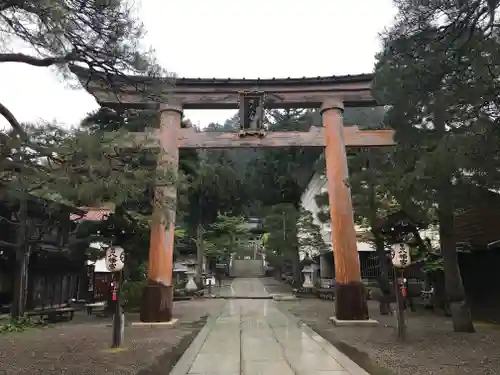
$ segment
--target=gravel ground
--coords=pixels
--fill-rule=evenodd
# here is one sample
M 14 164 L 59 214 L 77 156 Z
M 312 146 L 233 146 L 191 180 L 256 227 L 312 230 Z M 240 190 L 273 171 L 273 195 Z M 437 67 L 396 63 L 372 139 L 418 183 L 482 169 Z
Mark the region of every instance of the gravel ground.
M 102 374 L 127 375 L 131 374 L 150 375 L 167 375 L 180 357 L 203 326 L 208 314 L 215 313 L 222 308 L 224 301 L 200 299 L 199 300 L 176 302 L 174 306 L 174 316 L 180 320 L 174 327 L 144 327 L 140 326 L 126 327 L 124 350 L 113 352 L 109 350 L 112 334 L 109 320 L 97 318 L 86 318 L 79 312 L 72 323 L 59 323 L 47 328 L 33 329 L 24 332 L 4 334 L 0 336 L 0 375 L 36 375 L 69 374 L 73 375 L 94 374 Z M 129 314 L 128 321 L 138 320 L 138 314 Z
M 396 338 L 395 317 L 380 316 L 376 301 L 369 301 L 370 316 L 381 323 L 375 327 L 336 327 L 327 319 L 334 314 L 334 302 L 310 298 L 279 302 L 280 308 L 291 312 L 373 375 L 500 375 L 500 326 L 476 324 L 476 334 L 453 333 L 450 319 L 420 309 L 415 313 L 407 312 L 408 335 L 404 343 L 398 342 Z M 268 289 L 283 292 L 287 291 L 288 285 L 279 286 L 277 280 L 265 279 Z

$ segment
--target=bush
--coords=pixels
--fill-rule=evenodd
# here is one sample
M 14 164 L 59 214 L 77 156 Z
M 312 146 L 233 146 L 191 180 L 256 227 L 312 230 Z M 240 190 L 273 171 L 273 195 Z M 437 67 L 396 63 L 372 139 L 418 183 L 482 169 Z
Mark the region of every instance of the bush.
M 140 308 L 142 297 L 143 289 L 146 285 L 148 281 L 129 281 L 123 284 L 122 298 L 124 305 L 127 310 L 136 309 Z
M 28 317 L 22 317 L 18 319 L 7 319 L 0 321 L 0 334 L 4 333 L 17 332 L 21 332 L 27 329 L 39 326 L 43 326 L 48 325 L 41 320 L 34 320 Z

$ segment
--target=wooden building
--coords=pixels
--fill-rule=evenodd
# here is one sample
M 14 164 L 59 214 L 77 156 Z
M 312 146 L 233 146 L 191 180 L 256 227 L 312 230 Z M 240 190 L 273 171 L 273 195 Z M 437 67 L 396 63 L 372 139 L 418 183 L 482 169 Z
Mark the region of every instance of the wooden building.
M 70 233 L 73 229 L 70 214 L 79 214 L 80 211 L 72 207 L 34 196 L 27 195 L 27 247 L 28 261 L 27 282 L 25 287 L 26 303 L 26 309 L 32 309 L 38 307 L 63 304 L 72 298 L 78 298 L 79 284 L 82 273 L 82 258 L 85 254 L 75 254 L 67 248 Z M 13 291 L 15 279 L 17 242 L 20 225 L 18 215 L 20 204 L 20 200 L 15 193 L 4 187 L 0 187 L 0 309 L 4 312 L 8 312 L 13 298 Z
M 500 233 L 498 229 L 500 225 L 500 193 L 484 189 L 475 189 L 471 193 L 470 199 L 465 200 L 468 204 L 458 210 L 455 219 L 455 233 L 458 247 L 462 250 L 458 253 L 458 258 L 465 290 L 475 318 L 500 323 L 500 279 L 497 274 L 500 264 Z
M 105 268 L 105 259 L 103 258 L 91 261 L 85 256 L 84 260 L 80 266 L 85 268 L 85 275 L 81 280 L 79 290 L 79 297 L 89 302 L 101 302 L 109 299 L 109 295 L 111 290 L 112 274 Z M 109 204 L 101 207 L 80 207 L 82 214 L 72 214 L 70 218 L 75 228 L 75 233 L 78 232 L 78 224 L 88 222 L 100 222 L 106 219 L 109 215 L 113 214 L 115 208 L 113 204 Z M 102 249 L 104 244 L 99 242 L 87 244 L 93 248 Z
M 474 203 L 459 208 L 455 219 L 455 228 L 457 243 L 474 250 L 500 249 L 500 232 L 498 229 L 500 222 L 500 194 L 494 191 L 477 189 L 472 192 L 469 202 Z

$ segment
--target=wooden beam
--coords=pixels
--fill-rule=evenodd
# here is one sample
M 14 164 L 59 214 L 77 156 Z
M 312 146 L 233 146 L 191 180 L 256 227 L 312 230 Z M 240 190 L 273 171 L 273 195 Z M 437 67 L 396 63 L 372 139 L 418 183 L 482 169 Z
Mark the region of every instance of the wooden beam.
M 200 132 L 192 128 L 181 129 L 179 133 L 179 148 L 213 149 L 228 148 L 252 148 L 256 147 L 263 148 L 288 147 L 325 147 L 325 142 L 324 131 L 322 127 L 312 126 L 308 132 L 299 132 L 295 131 L 283 132 L 268 132 L 266 136 L 262 137 L 240 137 L 238 133 L 234 132 Z M 389 129 L 385 130 L 361 130 L 356 126 L 344 127 L 344 137 L 346 147 L 375 147 L 390 146 L 394 145 L 394 131 Z M 151 133 L 131 133 L 135 143 L 144 147 L 155 147 L 158 143 L 156 131 Z
M 371 92 L 373 75 L 369 74 L 323 77 L 272 79 L 227 79 L 177 78 L 174 85 L 162 79 L 156 79 L 149 77 L 125 76 L 111 76 L 74 66 L 72 69 L 88 92 L 94 96 L 101 106 L 117 107 L 154 108 L 160 103 L 174 101 L 181 103 L 184 110 L 191 109 L 238 109 L 240 93 L 257 91 L 266 93 L 266 108 L 319 108 L 326 97 L 334 96 L 342 99 L 345 106 L 372 106 L 376 104 Z
M 181 92 L 152 94 L 149 96 L 143 93 L 124 90 L 116 93 L 107 89 L 89 88 L 89 92 L 94 96 L 101 106 L 113 108 L 127 108 L 146 109 L 157 108 L 158 102 L 170 100 L 182 102 L 184 110 L 216 109 L 220 110 L 239 109 L 239 98 L 240 92 L 236 91 L 199 93 L 200 92 Z M 328 91 L 315 91 L 312 87 L 310 90 L 297 92 L 290 91 L 266 92 L 267 97 L 266 104 L 266 109 L 295 108 L 319 108 L 327 96 L 333 94 Z M 378 105 L 371 94 L 371 88 L 355 90 L 338 90 L 333 93 L 342 98 L 347 107 L 372 107 Z

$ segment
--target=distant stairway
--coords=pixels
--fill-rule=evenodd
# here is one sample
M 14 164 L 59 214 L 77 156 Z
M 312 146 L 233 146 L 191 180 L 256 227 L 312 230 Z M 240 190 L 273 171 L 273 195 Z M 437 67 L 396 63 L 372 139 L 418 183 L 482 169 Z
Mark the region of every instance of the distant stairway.
M 262 260 L 236 259 L 232 259 L 232 266 L 229 274 L 233 277 L 245 278 L 262 277 L 265 275 L 264 265 Z

